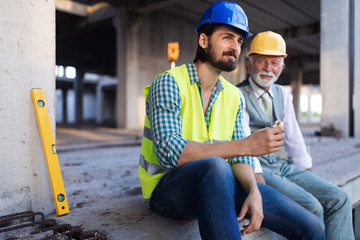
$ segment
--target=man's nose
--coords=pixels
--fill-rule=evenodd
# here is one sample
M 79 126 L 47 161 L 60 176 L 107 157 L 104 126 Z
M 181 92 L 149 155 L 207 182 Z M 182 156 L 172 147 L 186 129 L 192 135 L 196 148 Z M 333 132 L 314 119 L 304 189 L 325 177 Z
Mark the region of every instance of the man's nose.
M 270 72 L 271 70 L 271 64 L 267 61 L 266 61 L 264 66 L 264 70 L 267 72 Z
M 241 43 L 236 42 L 238 41 L 233 41 L 233 42 L 230 47 L 230 48 L 233 52 L 234 50 L 236 55 L 239 54 L 240 54 L 241 50 Z

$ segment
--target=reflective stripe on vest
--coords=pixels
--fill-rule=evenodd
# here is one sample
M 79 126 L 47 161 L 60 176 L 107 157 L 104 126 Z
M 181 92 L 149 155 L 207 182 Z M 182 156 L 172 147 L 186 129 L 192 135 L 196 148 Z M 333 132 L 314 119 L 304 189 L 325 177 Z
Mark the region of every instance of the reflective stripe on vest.
M 144 156 L 142 155 L 140 155 L 139 166 L 146 170 L 147 173 L 152 175 L 157 174 L 166 174 L 171 171 L 169 170 L 165 170 L 159 165 L 151 163 L 146 161 Z
M 150 140 L 151 142 L 152 140 L 151 129 L 147 127 L 144 127 L 143 137 L 144 137 Z
M 182 138 L 201 143 L 207 144 L 231 141 L 236 121 L 236 117 L 240 102 L 240 94 L 237 88 L 220 76 L 220 80 L 224 88 L 219 94 L 218 97 L 211 110 L 211 119 L 209 125 L 209 130 L 207 129 L 203 112 L 201 98 L 197 84 L 191 85 L 186 65 L 182 65 L 166 72 L 173 76 L 179 88 L 181 101 L 180 114 L 182 122 Z M 164 170 L 159 164 L 154 149 L 149 119 L 145 115 L 144 132 L 141 149 L 141 155 L 138 168 L 143 197 L 146 199 L 150 198 L 152 193 L 156 186 L 163 176 L 173 170 Z M 146 86 L 143 90 L 146 102 L 150 86 Z

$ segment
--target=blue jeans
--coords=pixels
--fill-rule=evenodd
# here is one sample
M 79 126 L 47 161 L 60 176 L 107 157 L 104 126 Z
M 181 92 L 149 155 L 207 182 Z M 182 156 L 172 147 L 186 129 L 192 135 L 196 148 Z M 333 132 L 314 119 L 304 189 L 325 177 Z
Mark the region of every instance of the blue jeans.
M 328 240 L 354 240 L 354 235 L 352 223 L 352 209 L 351 202 L 346 192 L 341 189 L 310 172 L 300 168 L 284 160 L 279 159 L 273 163 L 266 162 L 262 160 L 261 163 L 263 170 L 263 176 L 267 184 L 271 186 L 323 219 L 325 224 L 326 238 Z
M 215 157 L 209 157 L 191 162 L 171 172 L 163 177 L 155 189 L 150 200 L 150 205 L 152 210 L 163 216 L 178 219 L 198 219 L 199 228 L 202 239 L 215 239 L 234 240 L 241 239 L 237 217 L 244 202 L 248 194 L 235 179 L 231 167 L 223 158 Z M 325 234 L 324 225 L 320 218 L 313 214 L 282 194 L 268 186 L 261 184 L 257 184 L 262 195 L 264 216 L 262 225 L 290 239 L 324 239 Z

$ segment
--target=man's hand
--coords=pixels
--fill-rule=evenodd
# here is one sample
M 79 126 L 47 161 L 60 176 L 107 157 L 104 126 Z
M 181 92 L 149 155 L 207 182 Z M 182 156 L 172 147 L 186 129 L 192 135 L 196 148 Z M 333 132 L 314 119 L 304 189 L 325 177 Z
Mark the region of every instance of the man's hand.
M 247 234 L 257 230 L 260 228 L 262 222 L 263 216 L 262 198 L 256 182 L 254 173 L 252 167 L 246 164 L 240 163 L 236 163 L 232 165 L 233 172 L 236 179 L 243 187 L 249 194 L 245 201 L 239 214 L 237 220 L 240 221 L 244 218 L 247 213 L 251 215 L 249 224 L 242 227 L 245 228 L 241 230 L 241 234 Z
M 249 153 L 244 155 L 258 156 L 279 151 L 280 147 L 284 145 L 283 140 L 285 138 L 285 134 L 283 132 L 283 128 L 279 126 L 277 127 L 270 127 L 272 128 L 267 127 L 263 129 L 261 129 L 255 132 L 246 138 L 248 148 L 246 152 Z
M 241 227 L 245 228 L 241 230 L 241 234 L 248 234 L 254 231 L 256 231 L 260 229 L 262 221 L 264 216 L 263 215 L 262 200 L 261 195 L 258 189 L 254 191 L 249 193 L 249 194 L 244 203 L 237 219 L 239 221 L 240 221 L 244 218 L 247 213 L 250 214 L 250 221 L 248 225 L 244 225 Z
M 266 184 L 265 179 L 263 177 L 262 173 L 255 173 L 255 177 L 256 181 L 261 183 Z

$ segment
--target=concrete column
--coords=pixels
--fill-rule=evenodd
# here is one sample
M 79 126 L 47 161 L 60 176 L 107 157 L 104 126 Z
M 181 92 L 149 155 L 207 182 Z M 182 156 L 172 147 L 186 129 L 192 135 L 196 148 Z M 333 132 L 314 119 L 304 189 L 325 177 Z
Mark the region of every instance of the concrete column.
M 143 119 L 139 120 L 138 112 L 137 109 L 139 108 L 138 97 L 138 87 L 140 66 L 139 65 L 139 30 L 142 24 L 142 17 L 138 15 L 132 15 L 130 20 L 132 21 L 128 22 L 127 47 L 127 82 L 128 82 L 126 92 L 127 90 L 127 99 L 126 106 L 127 110 L 126 119 L 126 129 L 137 129 L 139 126 L 139 122 L 143 123 Z
M 322 133 L 329 133 L 330 135 L 349 136 L 349 50 L 349 0 L 321 0 L 321 29 L 320 74 L 320 85 L 323 102 L 322 107 L 322 118 L 321 123 Z
M 116 71 L 118 82 L 117 86 L 116 99 L 116 122 L 117 128 L 126 128 L 126 123 L 127 125 L 126 119 L 127 109 L 126 109 L 127 91 L 126 90 L 128 82 L 126 80 L 127 75 L 126 66 L 127 62 L 126 61 L 127 48 L 126 43 L 127 35 L 127 14 L 125 10 L 119 9 L 116 16 L 113 20 L 113 23 L 116 29 L 116 41 L 117 41 L 116 45 L 117 49 L 116 56 Z
M 117 82 L 112 80 L 100 80 L 96 87 L 96 123 L 98 124 L 102 124 L 104 120 L 104 114 L 107 109 L 105 109 L 107 108 L 103 105 L 107 103 L 106 102 L 104 96 L 104 87 L 115 86 Z
M 62 115 L 63 113 L 62 117 L 63 117 L 62 121 L 63 123 L 67 123 L 67 95 L 68 89 L 64 89 L 66 88 L 62 89 L 62 101 L 63 99 L 62 104 L 63 102 L 62 107 Z
M 83 99 L 84 85 L 83 87 L 84 72 L 80 70 L 77 70 L 76 73 L 76 79 L 75 77 L 74 82 L 75 102 L 75 124 L 80 125 L 83 123 Z
M 358 1 L 354 1 L 354 35 L 354 67 L 355 65 L 354 74 L 354 94 L 353 98 L 354 116 L 354 136 L 356 137 L 360 137 L 360 68 L 357 66 L 360 66 L 360 2 Z M 359 239 L 360 237 L 360 232 L 359 234 Z
M 300 104 L 300 100 L 301 88 L 303 80 L 303 66 L 301 66 L 299 62 L 295 61 L 294 61 L 290 63 L 291 86 L 292 88 L 293 102 L 295 114 L 298 121 L 301 117 Z
M 360 239 L 360 205 L 359 205 L 353 209 L 353 217 L 355 237 L 356 240 Z
M 312 112 L 311 103 L 312 93 L 310 92 L 307 93 L 308 103 L 307 118 L 307 123 L 312 123 Z
M 103 92 L 101 82 L 99 82 L 96 88 L 96 122 L 97 124 L 101 124 L 103 121 Z
M 116 110 L 117 128 L 136 129 L 139 121 L 137 113 L 138 104 L 137 99 L 138 92 L 137 88 L 138 84 L 139 60 L 139 55 L 138 32 L 141 25 L 141 18 L 135 15 L 131 15 L 131 19 L 126 11 L 122 9 L 118 9 L 118 13 L 113 22 L 116 29 L 117 43 L 117 78 L 118 80 L 117 91 Z
M 55 5 L 54 0 L 43 1 L 35 0 L 26 1 L 0 1 L 0 80 L 0 120 L 0 154 L 1 158 L 0 179 L 0 214 L 4 215 L 24 211 L 40 211 L 46 214 L 54 212 L 54 206 L 43 152 L 30 91 L 33 88 L 43 88 L 52 130 L 55 136 L 55 38 Z

